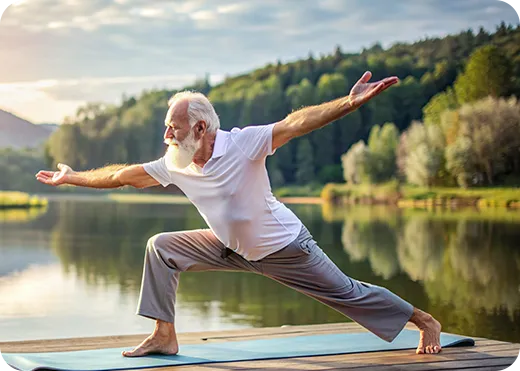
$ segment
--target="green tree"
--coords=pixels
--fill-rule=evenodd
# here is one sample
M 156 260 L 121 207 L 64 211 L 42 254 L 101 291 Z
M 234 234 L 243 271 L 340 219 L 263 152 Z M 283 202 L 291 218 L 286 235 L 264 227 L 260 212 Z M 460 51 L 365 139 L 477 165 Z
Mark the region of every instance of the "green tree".
M 306 78 L 299 83 L 300 84 L 289 86 L 286 92 L 286 96 L 290 103 L 291 108 L 294 110 L 299 109 L 306 106 L 310 106 L 316 103 L 314 87 L 309 80 Z
M 474 174 L 475 166 L 473 161 L 471 141 L 465 137 L 458 137 L 457 140 L 446 148 L 446 168 L 455 179 L 460 187 L 467 188 L 471 185 Z
M 297 151 L 297 155 L 296 159 L 297 163 L 296 172 L 296 180 L 298 183 L 303 185 L 308 184 L 314 181 L 314 160 L 313 149 L 309 139 L 308 138 L 304 138 L 299 141 Z
M 333 165 L 338 162 L 335 157 L 337 144 L 336 131 L 335 127 L 341 123 L 337 122 L 333 124 L 323 127 L 311 133 L 312 142 L 315 148 L 319 148 L 319 153 L 320 155 L 315 158 L 317 169 L 322 169 L 329 165 Z M 319 102 L 326 102 L 348 94 L 348 88 L 346 78 L 340 74 L 326 74 L 321 76 L 317 84 L 316 91 Z
M 406 150 L 405 171 L 406 177 L 409 183 L 420 186 L 432 186 L 438 182 L 440 174 L 444 167 L 444 155 L 445 141 L 440 127 L 435 125 L 427 126 L 421 123 L 416 122 L 408 129 L 406 137 Z
M 434 96 L 423 109 L 424 121 L 425 124 L 440 124 L 441 116 L 445 111 L 449 110 L 458 109 L 458 102 L 454 90 L 449 88 L 444 92 L 442 92 Z
M 368 150 L 364 142 L 365 141 L 359 141 L 350 148 L 350 150 L 341 157 L 343 170 L 344 179 L 347 183 L 354 184 L 359 184 L 362 182 L 363 162 L 365 160 L 366 154 Z
M 365 167 L 365 172 L 369 177 L 372 183 L 379 183 L 387 181 L 395 175 L 396 171 L 396 151 L 398 143 L 399 134 L 397 129 L 393 123 L 387 123 L 381 127 L 375 125 L 371 131 L 368 142 L 369 156 L 369 166 Z
M 459 110 L 460 128 L 459 135 L 465 138 L 471 142 L 471 156 L 478 172 L 485 174 L 487 183 L 492 185 L 500 174 L 510 171 L 518 171 L 518 162 L 520 143 L 520 105 L 515 97 L 506 100 L 489 97 L 479 101 L 465 105 Z
M 282 172 L 280 169 L 279 162 L 279 158 L 275 156 L 269 156 L 267 160 L 266 166 L 270 176 L 271 186 L 276 188 L 279 187 L 283 186 L 285 184 L 285 180 Z
M 462 104 L 478 100 L 487 96 L 500 97 L 509 95 L 511 93 L 513 86 L 511 61 L 499 47 L 492 45 L 488 45 L 476 50 L 471 56 L 463 73 L 456 80 L 454 87 L 458 101 Z

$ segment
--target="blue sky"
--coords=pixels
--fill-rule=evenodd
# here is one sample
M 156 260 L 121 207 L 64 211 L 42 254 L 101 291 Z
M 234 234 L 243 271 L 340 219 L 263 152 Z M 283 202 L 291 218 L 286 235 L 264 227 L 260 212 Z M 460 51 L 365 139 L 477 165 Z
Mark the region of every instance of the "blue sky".
M 0 107 L 35 122 L 61 122 L 64 116 L 73 114 L 78 106 L 88 101 L 117 102 L 123 94 L 136 95 L 144 89 L 159 88 L 179 88 L 208 73 L 215 83 L 225 76 L 245 72 L 277 60 L 288 61 L 306 57 L 310 50 L 316 55 L 331 52 L 337 44 L 345 51 L 358 51 L 379 41 L 386 47 L 397 41 L 415 41 L 425 37 L 441 36 L 470 28 L 477 30 L 481 26 L 492 31 L 501 21 L 515 25 L 519 23 L 518 16 L 509 4 L 496 0 L 282 0 L 107 0 L 22 0 L 7 9 L 0 22 Z

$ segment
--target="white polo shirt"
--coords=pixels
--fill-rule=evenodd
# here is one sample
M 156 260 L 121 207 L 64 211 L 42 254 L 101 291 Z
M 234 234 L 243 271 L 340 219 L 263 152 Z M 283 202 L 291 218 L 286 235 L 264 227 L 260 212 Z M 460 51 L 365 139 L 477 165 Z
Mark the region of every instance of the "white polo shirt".
M 234 128 L 229 132 L 221 130 L 217 131 L 212 158 L 201 168 L 193 163 L 184 170 L 168 170 L 164 157 L 157 160 L 144 164 L 144 170 L 165 187 L 172 184 L 180 188 L 194 205 L 219 240 L 226 246 L 250 261 L 256 261 L 283 248 L 294 240 L 299 234 L 302 224 L 298 217 L 272 194 L 268 173 L 265 165 L 266 157 L 273 154 L 272 145 L 272 132 L 275 124 L 257 126 L 250 126 L 242 129 Z

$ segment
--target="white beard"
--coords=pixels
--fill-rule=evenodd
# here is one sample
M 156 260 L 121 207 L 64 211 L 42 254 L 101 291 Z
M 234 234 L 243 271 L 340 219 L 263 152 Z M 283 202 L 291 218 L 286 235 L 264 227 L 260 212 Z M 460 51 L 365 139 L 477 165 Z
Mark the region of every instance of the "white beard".
M 166 140 L 165 143 L 169 145 L 165 155 L 166 161 L 166 165 L 169 170 L 180 170 L 184 169 L 189 166 L 192 162 L 195 154 L 198 150 L 200 148 L 201 142 L 195 140 L 193 131 L 190 131 L 189 136 L 181 142 L 173 140 Z M 179 144 L 177 146 L 173 144 Z

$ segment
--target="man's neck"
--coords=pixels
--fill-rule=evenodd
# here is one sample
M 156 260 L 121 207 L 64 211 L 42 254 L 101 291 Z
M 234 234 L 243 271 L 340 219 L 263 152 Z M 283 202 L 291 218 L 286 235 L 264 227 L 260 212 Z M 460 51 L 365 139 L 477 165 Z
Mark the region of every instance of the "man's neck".
M 211 133 L 213 134 L 209 134 L 203 138 L 201 148 L 198 150 L 193 159 L 193 163 L 197 165 L 202 168 L 211 158 L 213 154 L 215 143 L 216 137 L 216 133 Z

